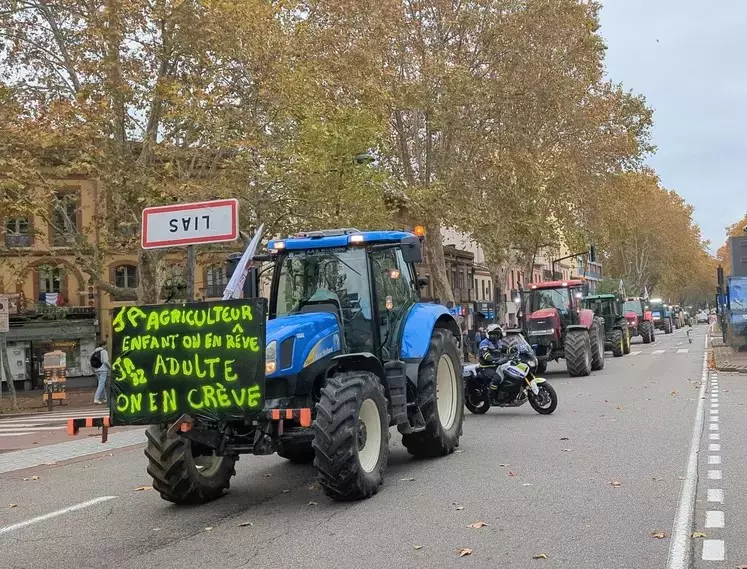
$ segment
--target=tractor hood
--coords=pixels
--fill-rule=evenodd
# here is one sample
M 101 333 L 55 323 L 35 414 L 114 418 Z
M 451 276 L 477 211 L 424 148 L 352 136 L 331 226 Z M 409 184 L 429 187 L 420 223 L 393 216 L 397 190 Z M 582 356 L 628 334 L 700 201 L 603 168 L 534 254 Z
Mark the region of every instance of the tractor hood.
M 340 332 L 337 320 L 331 313 L 319 312 L 312 313 L 293 314 L 272 319 L 267 321 L 267 358 L 268 366 L 273 359 L 274 350 L 275 370 L 271 373 L 267 373 L 267 377 L 288 375 L 298 373 L 304 368 L 322 358 L 337 353 L 341 351 L 341 343 Z
M 638 314 L 635 312 L 627 312 L 624 314 L 625 318 L 628 322 L 629 323 L 634 325 L 637 324 L 638 318 Z
M 559 334 L 560 327 L 560 323 L 558 311 L 552 308 L 548 309 L 540 309 L 530 314 L 527 323 L 527 328 L 528 334 L 531 339 L 530 343 L 535 342 L 549 341 Z
M 537 320 L 554 319 L 557 314 L 557 310 L 553 308 L 543 308 L 545 309 L 540 309 L 534 312 L 529 316 L 530 320 Z

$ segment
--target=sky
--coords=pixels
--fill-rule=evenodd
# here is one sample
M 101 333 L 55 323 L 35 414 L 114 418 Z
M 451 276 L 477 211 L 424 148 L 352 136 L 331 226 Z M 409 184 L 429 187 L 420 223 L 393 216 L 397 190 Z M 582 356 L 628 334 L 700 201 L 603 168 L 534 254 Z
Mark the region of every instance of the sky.
M 738 221 L 747 211 L 747 2 L 743 0 L 724 0 L 710 4 L 691 0 L 602 0 L 601 31 L 607 43 L 606 65 L 609 78 L 636 93 L 644 95 L 654 111 L 653 141 L 658 151 L 647 161 L 658 172 L 664 187 L 678 191 L 694 208 L 694 217 L 713 252 L 725 241 L 725 227 Z

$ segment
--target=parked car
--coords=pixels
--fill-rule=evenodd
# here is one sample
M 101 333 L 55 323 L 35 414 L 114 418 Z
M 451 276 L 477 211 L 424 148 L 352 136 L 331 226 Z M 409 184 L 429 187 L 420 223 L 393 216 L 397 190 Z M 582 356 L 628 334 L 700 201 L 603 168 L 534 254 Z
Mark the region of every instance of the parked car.
M 697 313 L 696 318 L 696 322 L 699 323 L 708 323 L 709 319 L 709 314 L 705 311 L 701 311 Z

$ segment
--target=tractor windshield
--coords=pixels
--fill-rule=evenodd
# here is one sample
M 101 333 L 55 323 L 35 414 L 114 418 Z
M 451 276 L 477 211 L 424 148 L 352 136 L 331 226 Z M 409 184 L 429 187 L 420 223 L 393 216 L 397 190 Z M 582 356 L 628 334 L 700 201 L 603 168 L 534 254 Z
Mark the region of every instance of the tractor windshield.
M 530 314 L 540 309 L 555 308 L 562 312 L 566 312 L 571 309 L 569 296 L 567 287 L 560 289 L 540 289 L 532 290 L 528 300 L 528 310 Z
M 365 248 L 349 249 L 324 249 L 309 251 L 290 252 L 279 260 L 275 314 L 281 316 L 299 312 L 314 311 L 315 306 L 321 311 L 330 310 L 341 315 L 347 347 L 353 351 L 372 350 L 372 314 L 368 267 Z
M 634 301 L 626 301 L 623 306 L 623 312 L 625 313 L 630 312 L 634 312 L 640 316 L 643 314 L 641 302 L 636 300 Z

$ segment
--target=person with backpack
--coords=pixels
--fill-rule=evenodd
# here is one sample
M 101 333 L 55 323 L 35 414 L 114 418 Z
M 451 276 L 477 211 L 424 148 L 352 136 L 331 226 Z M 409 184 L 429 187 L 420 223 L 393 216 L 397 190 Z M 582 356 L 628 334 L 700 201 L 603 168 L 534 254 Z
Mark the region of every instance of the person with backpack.
M 102 340 L 97 348 L 92 352 L 90 359 L 90 364 L 94 371 L 97 378 L 97 387 L 94 398 L 94 404 L 100 404 L 106 403 L 106 383 L 110 366 L 108 353 L 106 347 L 107 343 L 106 340 Z

